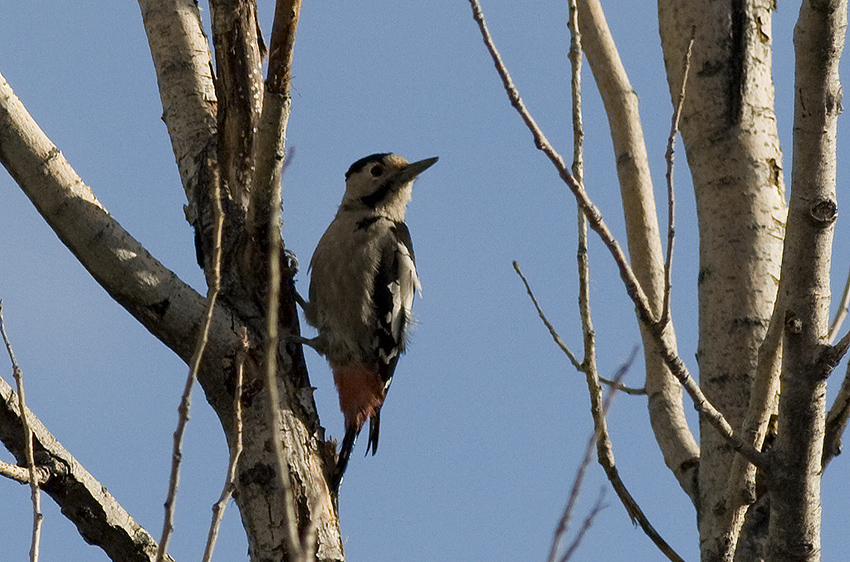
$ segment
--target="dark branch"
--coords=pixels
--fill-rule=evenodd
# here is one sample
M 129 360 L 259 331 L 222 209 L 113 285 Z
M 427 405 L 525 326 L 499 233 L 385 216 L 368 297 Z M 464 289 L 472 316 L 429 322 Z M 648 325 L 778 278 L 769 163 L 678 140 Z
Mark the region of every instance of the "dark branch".
M 56 503 L 68 519 L 75 524 L 80 534 L 88 543 L 100 547 L 111 559 L 129 562 L 152 562 L 156 559 L 157 544 L 153 537 L 133 519 L 92 475 L 87 472 L 67 450 L 63 448 L 55 438 L 28 409 L 27 416 L 32 429 L 36 463 L 40 470 L 46 470 L 50 476 L 41 487 Z M 25 461 L 21 414 L 17 406 L 16 395 L 4 380 L 0 378 L 0 440 L 22 465 Z

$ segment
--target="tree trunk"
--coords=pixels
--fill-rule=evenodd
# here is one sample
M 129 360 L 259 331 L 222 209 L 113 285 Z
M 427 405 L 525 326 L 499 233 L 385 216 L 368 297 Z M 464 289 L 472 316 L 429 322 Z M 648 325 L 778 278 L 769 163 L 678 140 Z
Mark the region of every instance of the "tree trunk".
M 779 275 L 786 213 L 780 151 L 776 127 L 771 70 L 771 2 L 763 0 L 732 0 L 728 2 L 704 2 L 696 0 L 659 0 L 660 30 L 671 94 L 675 102 L 681 84 L 682 58 L 693 27 L 695 34 L 689 82 L 681 120 L 681 130 L 695 190 L 700 237 L 699 304 L 699 339 L 698 356 L 701 388 L 737 431 L 742 429 L 747 412 L 760 347 L 771 319 Z M 703 562 L 731 561 L 753 488 L 754 470 L 732 472 L 734 452 L 710 425 L 701 419 L 698 518 Z
M 827 359 L 829 339 L 830 265 L 834 224 L 837 217 L 836 182 L 836 143 L 837 119 L 841 109 L 841 88 L 838 77 L 838 64 L 843 46 L 847 20 L 847 1 L 835 0 L 818 2 L 803 1 L 795 31 L 796 71 L 792 187 L 781 282 L 781 297 L 784 334 L 778 431 L 772 453 L 768 481 L 771 492 L 771 510 L 768 551 L 771 560 L 778 562 L 815 562 L 820 560 L 820 536 L 821 514 L 820 490 L 826 407 L 826 378 L 834 367 Z
M 209 282 L 213 280 L 215 202 L 221 200 L 224 218 L 221 288 L 198 378 L 206 397 L 222 423 L 228 443 L 235 443 L 233 402 L 237 356 L 242 353 L 242 331 L 247 333 L 249 347 L 244 365 L 243 413 L 244 445 L 238 467 L 235 497 L 247 534 L 252 561 L 292 560 L 287 535 L 292 527 L 303 543 L 315 542 L 317 560 L 344 560 L 335 504 L 328 490 L 327 476 L 334 462 L 334 446 L 325 442 L 300 346 L 277 345 L 275 380 L 279 397 L 274 420 L 269 414 L 269 391 L 266 374 L 267 317 L 269 296 L 268 272 L 273 259 L 283 267 L 278 301 L 280 333 L 299 333 L 293 278 L 296 271 L 270 251 L 271 232 L 280 239 L 274 218 L 280 214 L 280 173 L 288 103 L 288 75 L 300 2 L 280 0 L 275 18 L 273 43 L 289 45 L 288 56 L 279 48 L 272 66 L 284 79 L 273 81 L 270 94 L 264 97 L 261 50 L 254 3 L 242 0 L 211 2 L 218 75 L 213 77 L 209 48 L 201 27 L 197 4 L 191 0 L 139 0 L 156 70 L 164 113 L 188 202 L 187 217 L 196 229 L 199 258 Z M 35 123 L 0 76 L 0 160 L 59 237 L 107 292 L 167 346 L 189 364 L 204 314 L 204 299 L 159 263 L 114 220 Z M 283 460 L 275 454 L 274 439 L 283 441 Z M 283 485 L 288 479 L 292 500 L 287 506 Z M 259 146 L 255 141 L 258 128 L 269 142 Z M 261 180 L 255 180 L 256 162 L 261 162 Z M 269 119 L 260 123 L 264 108 Z M 316 534 L 306 541 L 307 529 Z
M 326 481 L 326 467 L 334 464 L 334 449 L 326 446 L 300 346 L 279 345 L 276 378 L 280 400 L 277 422 L 272 424 L 267 413 L 269 398 L 262 351 L 266 345 L 270 259 L 269 231 L 279 235 L 272 218 L 281 208 L 272 204 L 279 196 L 283 146 L 288 108 L 288 75 L 300 2 L 278 1 L 271 44 L 288 44 L 288 58 L 277 48 L 269 65 L 276 74 L 263 87 L 261 42 L 254 3 L 243 0 L 218 0 L 210 3 L 217 72 L 214 89 L 209 73 L 198 70 L 211 64 L 209 49 L 199 23 L 196 6 L 177 0 L 172 4 L 141 0 L 164 108 L 164 115 L 178 159 L 195 163 L 180 168 L 189 203 L 189 218 L 196 230 L 199 258 L 210 282 L 215 245 L 214 197 L 221 196 L 224 218 L 221 300 L 249 331 L 252 350 L 245 365 L 244 422 L 244 448 L 239 464 L 235 497 L 247 533 L 251 560 L 290 560 L 294 553 L 285 552 L 289 522 L 273 439 L 282 439 L 297 529 L 300 539 L 311 527 L 315 528 L 318 560 L 343 560 L 338 518 Z M 234 443 L 231 406 L 234 358 L 199 380 L 219 416 L 229 443 Z M 278 322 L 281 334 L 299 333 L 292 269 L 283 262 Z M 215 401 L 205 380 L 223 381 L 229 398 Z M 175 13 L 186 14 L 183 27 L 174 25 Z M 163 63 L 183 56 L 183 63 Z M 187 142 L 185 130 L 196 134 Z M 186 48 L 175 54 L 172 45 Z M 184 84 L 195 85 L 183 93 Z

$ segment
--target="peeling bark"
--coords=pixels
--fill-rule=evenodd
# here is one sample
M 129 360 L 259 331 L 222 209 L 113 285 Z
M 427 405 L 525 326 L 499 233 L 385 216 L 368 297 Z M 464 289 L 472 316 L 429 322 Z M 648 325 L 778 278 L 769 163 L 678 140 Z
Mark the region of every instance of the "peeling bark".
M 211 272 L 212 194 L 217 183 L 223 186 L 225 268 L 220 303 L 215 309 L 208 346 L 197 378 L 222 423 L 228 442 L 232 442 L 232 404 L 235 357 L 241 346 L 241 327 L 247 328 L 251 347 L 246 365 L 243 399 L 246 433 L 238 470 L 235 498 L 247 533 L 251 560 L 289 560 L 282 538 L 284 518 L 281 492 L 269 441 L 277 434 L 283 441 L 298 529 L 316 528 L 317 560 L 344 560 L 336 508 L 327 489 L 327 468 L 334 462 L 334 446 L 325 442 L 300 347 L 280 345 L 277 356 L 279 415 L 273 423 L 266 414 L 267 394 L 261 350 L 265 339 L 265 269 L 252 267 L 267 258 L 246 225 L 254 165 L 254 138 L 263 100 L 261 70 L 255 10 L 250 2 L 217 2 L 213 28 L 218 36 L 220 70 L 214 93 L 209 51 L 193 1 L 140 2 L 158 79 L 164 113 L 188 202 L 187 218 L 195 226 L 205 272 Z M 159 263 L 113 219 L 31 118 L 0 76 L 0 160 L 60 238 L 108 293 L 187 363 L 190 359 L 204 310 L 204 299 Z M 283 262 L 279 323 L 282 333 L 299 333 L 293 282 L 294 269 Z

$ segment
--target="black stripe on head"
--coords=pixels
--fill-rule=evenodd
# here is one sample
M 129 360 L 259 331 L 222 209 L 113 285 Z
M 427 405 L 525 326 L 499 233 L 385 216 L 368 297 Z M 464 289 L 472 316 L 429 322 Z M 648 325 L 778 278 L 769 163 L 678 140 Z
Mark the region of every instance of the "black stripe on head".
M 390 155 L 392 153 L 376 153 L 360 159 L 353 163 L 345 174 L 345 179 L 348 180 L 351 175 L 359 172 L 370 162 L 381 162 L 385 157 Z
M 394 181 L 391 178 L 382 184 L 371 194 L 361 197 L 360 200 L 366 206 L 373 209 L 378 206 L 379 203 L 386 199 L 394 185 Z

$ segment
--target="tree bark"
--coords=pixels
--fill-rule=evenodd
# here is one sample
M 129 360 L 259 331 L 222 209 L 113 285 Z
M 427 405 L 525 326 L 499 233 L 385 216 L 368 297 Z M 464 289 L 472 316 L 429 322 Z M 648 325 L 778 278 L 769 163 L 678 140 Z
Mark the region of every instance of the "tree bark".
M 90 544 L 101 547 L 111 559 L 129 562 L 155 562 L 157 551 L 157 541 L 129 515 L 101 483 L 96 480 L 55 438 L 27 407 L 27 421 L 32 431 L 33 447 L 36 466 L 48 476 L 39 485 L 57 504 L 63 513 L 77 528 L 81 536 Z M 28 463 L 24 453 L 23 422 L 17 399 L 12 389 L 4 380 L 0 379 L 0 440 L 15 457 L 22 467 Z
M 838 65 L 843 48 L 847 19 L 847 2 L 843 0 L 803 1 L 794 35 L 796 62 L 793 165 L 790 205 L 781 280 L 784 332 L 778 431 L 772 453 L 768 482 L 771 493 L 771 509 L 768 550 L 770 559 L 777 562 L 820 561 L 820 485 L 825 429 L 826 378 L 831 370 L 822 363 L 829 343 L 830 264 L 833 233 L 837 212 L 835 185 L 837 120 L 841 107 L 841 88 L 838 76 Z
M 259 241 L 246 230 L 247 203 L 254 166 L 253 144 L 243 142 L 252 136 L 262 98 L 255 15 L 247 2 L 225 3 L 231 17 L 223 17 L 219 29 L 243 31 L 234 36 L 248 62 L 236 67 L 234 80 L 260 85 L 259 103 L 253 87 L 235 92 L 222 107 L 216 100 L 208 50 L 193 1 L 139 1 L 153 55 L 166 121 L 188 201 L 187 218 L 195 225 L 203 263 L 209 276 L 212 254 L 212 199 L 217 183 L 224 195 L 226 267 L 220 304 L 216 306 L 207 347 L 197 379 L 222 423 L 228 442 L 233 443 L 232 405 L 235 357 L 241 346 L 240 328 L 247 327 L 251 346 L 245 368 L 244 419 L 247 430 L 238 470 L 235 498 L 247 533 L 251 560 L 289 560 L 282 538 L 286 524 L 276 462 L 269 439 L 282 438 L 299 531 L 315 528 L 318 560 L 344 560 L 338 518 L 326 481 L 328 468 L 334 461 L 334 446 L 325 443 L 300 347 L 279 345 L 276 378 L 280 399 L 278 420 L 272 424 L 266 413 L 268 397 L 261 351 L 265 340 L 265 268 L 248 267 L 268 260 Z M 109 294 L 188 364 L 204 311 L 204 299 L 159 263 L 110 216 L 56 148 L 33 121 L 0 76 L 0 160 L 60 238 Z M 280 332 L 299 333 L 291 267 L 285 267 L 281 287 Z M 250 127 L 242 136 L 222 113 L 227 108 L 231 117 L 241 102 L 247 103 Z M 230 133 L 219 137 L 219 121 Z M 216 83 L 222 91 L 221 74 Z
M 250 429 L 245 436 L 235 495 L 249 539 L 252 560 L 284 559 L 285 515 L 276 459 L 268 442 L 275 435 L 282 435 L 300 532 L 313 525 L 316 529 L 319 560 L 343 560 L 337 516 L 325 482 L 325 467 L 333 462 L 333 449 L 326 447 L 300 348 L 281 346 L 278 355 L 278 392 L 281 400 L 278 427 L 271 427 L 264 409 L 268 398 L 263 381 L 264 365 L 259 351 L 264 343 L 268 260 L 268 189 L 279 188 L 289 91 L 264 95 L 261 71 L 262 54 L 254 4 L 239 0 L 224 0 L 211 3 L 213 35 L 218 73 L 214 81 L 218 104 L 207 103 L 210 81 L 194 66 L 185 63 L 179 67 L 187 76 L 181 77 L 159 62 L 174 56 L 167 42 L 150 41 L 162 97 L 176 154 L 186 141 L 179 132 L 187 129 L 184 119 L 205 130 L 207 137 L 191 146 L 195 175 L 182 175 L 189 202 L 190 217 L 197 231 L 205 272 L 211 272 L 213 217 L 211 199 L 215 182 L 219 184 L 225 216 L 224 256 L 221 300 L 234 309 L 240 320 L 255 335 L 253 360 L 246 363 L 245 427 Z M 299 333 L 291 268 L 285 266 L 280 303 L 280 323 L 283 333 Z M 171 41 L 185 49 L 179 57 L 188 62 L 205 55 L 209 65 L 209 50 L 199 26 L 191 26 L 190 41 Z M 279 1 L 274 28 L 286 28 L 290 56 L 299 5 Z M 193 82 L 196 89 L 181 96 L 181 110 L 169 111 L 164 103 L 175 98 L 174 87 Z M 233 439 L 224 409 L 219 412 L 229 443 Z M 280 109 L 272 119 L 260 119 L 264 108 Z M 258 147 L 257 129 L 270 142 Z M 158 26 L 145 20 L 152 39 Z M 143 6 L 159 3 L 142 0 Z M 172 31 L 178 38 L 183 30 Z M 203 45 L 202 56 L 195 53 Z
M 776 295 L 786 215 L 780 151 L 775 121 L 771 72 L 771 2 L 764 0 L 735 0 L 709 3 L 696 0 L 660 0 L 658 5 L 661 37 L 671 95 L 675 101 L 681 82 L 681 62 L 692 28 L 696 27 L 690 78 L 681 120 L 681 130 L 695 190 L 700 237 L 699 308 L 699 348 L 700 384 L 706 395 L 738 431 L 743 426 L 758 361 L 758 351 L 769 325 Z M 698 517 L 703 561 L 731 561 L 747 506 L 751 501 L 754 471 L 742 471 L 740 481 L 729 483 L 734 453 L 714 429 L 701 419 Z

